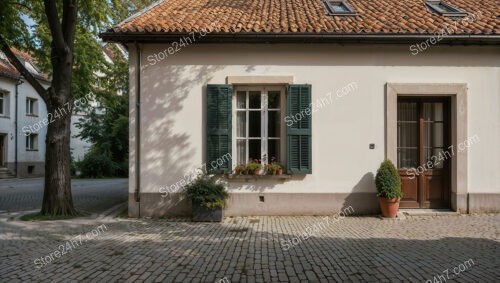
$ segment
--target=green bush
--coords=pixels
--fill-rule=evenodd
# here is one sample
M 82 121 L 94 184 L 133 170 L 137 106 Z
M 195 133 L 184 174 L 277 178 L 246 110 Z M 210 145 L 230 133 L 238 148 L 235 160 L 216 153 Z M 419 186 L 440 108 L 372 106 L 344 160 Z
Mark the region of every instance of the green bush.
M 229 195 L 225 188 L 223 184 L 218 184 L 216 181 L 216 176 L 211 176 L 202 173 L 194 180 L 188 184 L 184 188 L 184 192 L 188 198 L 206 208 L 213 210 L 225 207 L 225 202 Z
M 111 177 L 116 176 L 116 173 L 120 170 L 120 166 L 114 162 L 113 162 L 111 158 L 105 155 L 103 155 L 94 150 L 92 150 L 87 153 L 82 161 L 78 162 L 78 166 L 77 166 L 81 173 L 80 177 L 85 178 L 94 178 Z
M 390 160 L 386 159 L 381 164 L 377 172 L 375 180 L 375 184 L 378 192 L 377 196 L 387 198 L 401 198 L 403 195 L 401 188 L 401 180 L 397 170 L 393 163 Z

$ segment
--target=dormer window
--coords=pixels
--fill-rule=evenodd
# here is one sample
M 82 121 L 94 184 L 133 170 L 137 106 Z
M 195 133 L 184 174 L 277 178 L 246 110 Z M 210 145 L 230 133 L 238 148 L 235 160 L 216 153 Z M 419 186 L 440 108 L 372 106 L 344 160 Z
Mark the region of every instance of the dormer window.
M 426 5 L 432 10 L 444 16 L 451 16 L 456 17 L 467 16 L 467 12 L 455 6 L 450 4 L 443 1 L 426 1 Z
M 356 15 L 356 13 L 354 9 L 347 1 L 343 0 L 325 0 L 324 3 L 329 15 Z

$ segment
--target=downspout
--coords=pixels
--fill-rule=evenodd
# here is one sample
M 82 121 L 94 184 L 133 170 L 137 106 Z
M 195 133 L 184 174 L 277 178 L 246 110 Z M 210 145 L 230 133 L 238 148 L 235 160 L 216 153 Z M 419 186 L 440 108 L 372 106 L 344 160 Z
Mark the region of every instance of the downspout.
M 140 218 L 141 211 L 140 206 L 140 193 L 141 167 L 140 163 L 141 159 L 141 121 L 140 119 L 141 115 L 141 63 L 142 59 L 140 47 L 135 41 L 136 53 L 136 69 L 135 67 L 136 75 L 136 101 L 135 108 L 136 106 L 135 125 L 135 192 L 134 196 L 138 206 L 138 217 Z
M 14 169 L 15 173 L 15 177 L 18 178 L 18 141 L 19 137 L 18 128 L 19 113 L 18 106 L 19 105 L 18 101 L 19 91 L 19 87 L 23 82 L 22 80 L 18 80 L 15 85 L 15 135 L 15 165 Z

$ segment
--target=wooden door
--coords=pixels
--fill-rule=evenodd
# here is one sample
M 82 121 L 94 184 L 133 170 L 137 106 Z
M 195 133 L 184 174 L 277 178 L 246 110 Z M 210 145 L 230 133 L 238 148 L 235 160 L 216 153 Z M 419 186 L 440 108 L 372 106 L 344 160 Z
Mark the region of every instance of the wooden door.
M 401 208 L 448 208 L 450 204 L 450 169 L 453 156 L 453 150 L 450 146 L 450 100 L 446 98 L 416 98 L 407 97 L 398 99 L 398 146 L 397 150 L 398 156 L 397 167 L 402 180 L 402 188 L 404 196 L 401 202 Z

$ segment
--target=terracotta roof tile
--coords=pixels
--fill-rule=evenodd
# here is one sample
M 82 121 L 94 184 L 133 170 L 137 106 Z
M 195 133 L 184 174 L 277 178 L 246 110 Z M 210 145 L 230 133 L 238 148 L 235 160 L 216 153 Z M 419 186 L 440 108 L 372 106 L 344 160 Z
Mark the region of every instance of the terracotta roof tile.
M 4 54 L 0 51 L 2 55 L 0 58 L 0 76 L 18 79 L 22 76 L 21 75 L 14 66 L 7 59 L 3 59 Z M 15 48 L 11 48 L 12 52 L 20 59 L 30 63 L 36 69 L 36 59 L 27 52 Z M 48 81 L 49 77 L 47 74 L 39 72 L 31 72 L 34 77 L 43 80 Z
M 358 34 L 384 33 L 395 34 L 432 34 L 442 31 L 446 22 L 452 26 L 458 21 L 457 26 L 454 32 L 458 34 L 473 34 L 498 35 L 500 28 L 500 5 L 498 0 L 445 0 L 449 3 L 477 16 L 476 20 L 469 19 L 466 27 L 457 28 L 461 25 L 463 19 L 455 19 L 443 16 L 428 10 L 423 0 L 348 0 L 358 14 L 351 16 L 329 16 L 321 0 L 166 0 L 155 4 L 151 7 L 108 30 L 110 33 L 159 32 L 173 33 L 197 31 L 213 26 L 216 32 L 234 32 L 243 33 L 247 32 L 266 33 L 335 33 Z

